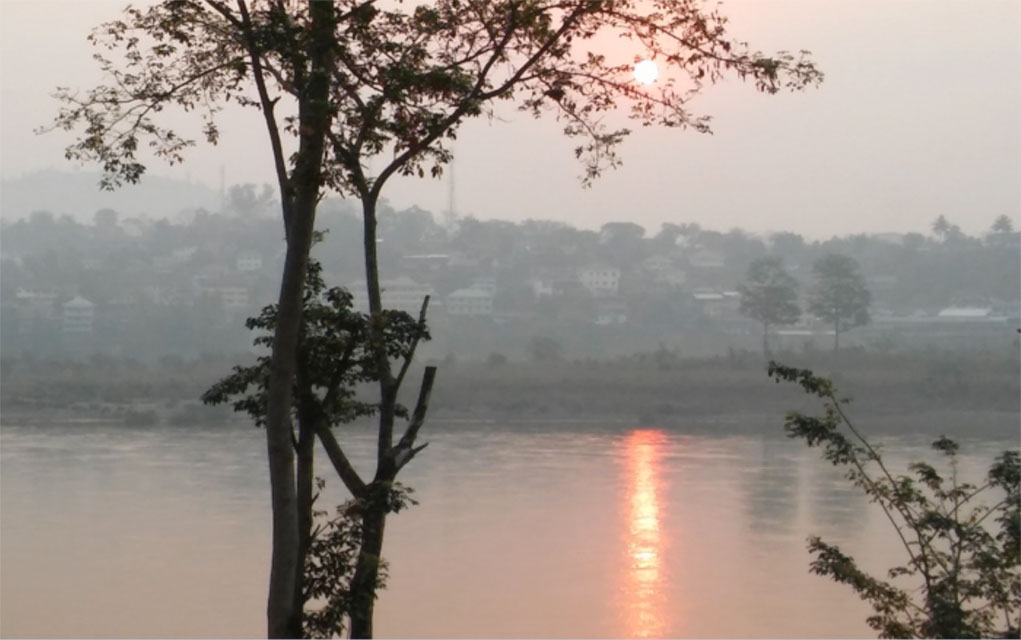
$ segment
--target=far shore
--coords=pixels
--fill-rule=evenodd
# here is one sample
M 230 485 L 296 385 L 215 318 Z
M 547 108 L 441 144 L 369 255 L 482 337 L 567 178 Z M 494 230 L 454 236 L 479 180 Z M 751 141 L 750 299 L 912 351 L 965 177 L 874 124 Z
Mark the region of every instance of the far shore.
M 752 413 L 723 413 L 716 415 L 674 416 L 669 420 L 646 420 L 614 415 L 524 417 L 508 415 L 458 415 L 448 411 L 436 411 L 426 428 L 448 431 L 468 430 L 519 431 L 627 431 L 642 428 L 697 435 L 742 435 L 783 436 L 783 414 L 767 415 Z M 872 415 L 857 419 L 855 425 L 873 436 L 932 436 L 945 435 L 960 439 L 1002 439 L 1021 442 L 1018 412 L 990 411 L 934 411 L 923 413 Z M 54 427 L 111 427 L 145 429 L 214 429 L 251 427 L 251 422 L 243 416 L 230 416 L 204 424 L 192 422 L 175 423 L 171 414 L 158 415 L 154 421 L 134 422 L 129 417 L 140 410 L 127 406 L 97 412 L 93 410 L 10 408 L 0 408 L 0 427 L 27 427 L 43 429 Z M 373 429 L 372 422 L 363 421 L 343 428 L 359 431 Z
M 790 384 L 777 384 L 767 376 L 762 355 L 746 352 L 727 357 L 688 360 L 669 353 L 641 354 L 611 361 L 489 362 L 441 361 L 428 419 L 434 425 L 505 428 L 572 427 L 619 429 L 651 427 L 694 433 L 781 433 L 786 412 L 821 413 L 821 403 Z M 870 433 L 912 433 L 1021 438 L 1021 379 L 1017 352 L 960 354 L 919 352 L 884 354 L 850 351 L 832 355 L 781 354 L 784 362 L 830 376 L 851 401 L 846 411 Z M 234 414 L 229 406 L 206 407 L 198 400 L 203 391 L 232 368 L 239 358 L 224 356 L 166 365 L 119 361 L 14 362 L 5 369 L 0 387 L 0 426 L 109 423 L 140 427 L 181 427 L 247 423 L 247 416 Z M 402 401 L 411 402 L 419 382 L 411 374 L 406 384 Z M 360 395 L 369 399 L 375 391 L 366 387 Z

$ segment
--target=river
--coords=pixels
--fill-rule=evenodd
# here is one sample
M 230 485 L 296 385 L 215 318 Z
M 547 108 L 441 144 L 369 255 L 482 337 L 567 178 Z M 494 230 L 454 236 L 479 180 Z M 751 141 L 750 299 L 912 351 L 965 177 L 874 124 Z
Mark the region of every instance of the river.
M 405 471 L 403 480 L 420 504 L 389 519 L 384 554 L 390 565 L 388 585 L 377 605 L 377 633 L 383 637 L 874 637 L 864 620 L 869 611 L 849 589 L 809 573 L 805 538 L 812 533 L 836 543 L 877 574 L 903 558 L 881 512 L 850 488 L 840 474 L 801 443 L 774 436 L 689 435 L 657 429 L 566 425 L 430 424 L 423 435 L 431 444 Z M 263 432 L 241 425 L 215 428 L 134 428 L 97 424 L 5 426 L 0 431 L 0 635 L 7 637 L 262 637 L 269 544 L 268 486 Z M 994 454 L 1012 443 L 965 442 L 962 471 L 980 475 Z M 930 454 L 923 438 L 887 439 L 885 448 L 895 465 Z M 370 460 L 372 441 L 369 430 L 354 429 L 339 433 L 358 461 Z M 325 505 L 341 501 L 339 482 L 322 460 L 319 473 L 328 479 Z

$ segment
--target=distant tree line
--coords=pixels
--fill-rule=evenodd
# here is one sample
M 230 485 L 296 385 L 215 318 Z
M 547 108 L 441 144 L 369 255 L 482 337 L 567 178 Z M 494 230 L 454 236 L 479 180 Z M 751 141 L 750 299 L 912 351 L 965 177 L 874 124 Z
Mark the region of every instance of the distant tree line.
M 869 323 L 869 307 L 871 296 L 860 273 L 859 264 L 851 257 L 831 253 L 816 261 L 812 268 L 816 283 L 809 295 L 807 310 L 819 318 L 833 325 L 834 351 L 839 349 L 840 332 Z M 770 326 L 794 325 L 801 317 L 801 309 L 797 301 L 798 282 L 784 269 L 781 257 L 768 256 L 753 261 L 748 270 L 746 282 L 738 287 L 741 294 L 740 310 L 745 315 L 761 323 L 763 327 L 763 353 L 769 353 L 768 335 Z
M 529 343 L 533 337 L 581 340 L 593 354 L 599 353 L 600 331 L 591 324 L 608 311 L 627 317 L 616 333 L 628 336 L 624 352 L 654 347 L 658 340 L 681 341 L 720 349 L 751 346 L 739 333 L 762 336 L 765 348 L 776 329 L 814 316 L 831 326 L 835 340 L 877 314 L 932 314 L 949 305 L 1017 309 L 1021 267 L 1021 243 L 1010 218 L 1001 215 L 982 238 L 966 235 L 944 218 L 930 233 L 859 235 L 812 241 L 790 231 L 761 236 L 736 229 L 723 233 L 691 223 L 665 224 L 654 235 L 632 222 L 607 223 L 598 231 L 579 229 L 562 222 L 535 220 L 516 222 L 470 218 L 440 220 L 419 207 L 398 210 L 382 202 L 378 214 L 378 259 L 384 279 L 405 276 L 433 290 L 433 351 L 483 359 L 495 350 L 515 358 L 550 353 Z M 77 353 L 79 348 L 60 331 L 60 305 L 78 295 L 96 304 L 96 325 L 85 352 L 154 360 L 171 353 L 194 357 L 206 352 L 230 352 L 248 349 L 241 322 L 274 298 L 283 245 L 278 221 L 271 216 L 273 192 L 264 186 L 236 185 L 227 190 L 223 212 L 190 211 L 173 220 L 130 217 L 109 209 L 95 211 L 92 225 L 42 211 L 0 228 L 0 338 L 9 354 L 29 350 L 56 355 Z M 361 278 L 360 241 L 363 229 L 351 202 L 329 198 L 322 203 L 318 225 L 327 232 L 315 251 L 330 286 L 351 286 Z M 485 281 L 493 290 L 493 313 L 507 319 L 499 325 L 454 322 L 443 313 L 443 301 L 453 292 Z M 581 287 L 562 286 L 553 296 L 536 293 L 539 279 L 550 283 L 592 265 L 619 270 L 619 285 L 612 306 Z M 819 289 L 821 261 L 829 255 L 844 256 L 844 265 L 829 266 L 857 274 L 840 298 L 852 306 L 845 315 L 821 294 L 839 292 L 837 273 L 828 268 L 830 286 Z M 715 317 L 695 293 L 740 291 L 744 316 Z M 20 291 L 54 296 L 48 318 L 42 318 L 17 296 Z M 228 307 L 211 292 L 221 285 L 243 291 L 242 302 Z M 412 264 L 408 256 L 440 256 L 441 262 L 425 268 Z

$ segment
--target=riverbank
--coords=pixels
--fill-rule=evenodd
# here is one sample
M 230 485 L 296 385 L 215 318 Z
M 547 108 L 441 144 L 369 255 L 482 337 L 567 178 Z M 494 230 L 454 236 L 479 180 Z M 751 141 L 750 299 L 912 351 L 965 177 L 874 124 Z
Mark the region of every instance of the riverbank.
M 715 359 L 681 359 L 662 352 L 609 361 L 497 362 L 441 362 L 430 410 L 431 420 L 480 424 L 490 420 L 505 425 L 601 424 L 644 425 L 698 432 L 737 432 L 776 428 L 788 410 L 817 411 L 820 404 L 790 384 L 778 385 L 766 376 L 763 358 L 749 352 Z M 785 362 L 831 376 L 843 394 L 851 397 L 850 414 L 894 432 L 1016 435 L 1021 407 L 1018 392 L 1020 381 L 1016 354 L 945 356 L 930 353 L 878 354 L 851 351 L 839 354 L 783 354 Z M 238 361 L 224 357 L 146 365 L 131 361 L 49 362 L 20 362 L 5 367 L 0 392 L 0 424 L 72 423 L 78 421 L 119 422 L 137 426 L 219 424 L 239 419 L 226 407 L 203 407 L 198 401 L 199 395 Z M 409 377 L 404 401 L 411 405 L 418 380 Z

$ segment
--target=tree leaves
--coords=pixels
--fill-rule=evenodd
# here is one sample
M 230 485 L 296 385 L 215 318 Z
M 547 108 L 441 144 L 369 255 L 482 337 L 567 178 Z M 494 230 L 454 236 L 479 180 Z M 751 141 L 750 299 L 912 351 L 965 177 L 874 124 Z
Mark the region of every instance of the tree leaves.
M 784 269 L 782 259 L 778 257 L 765 257 L 754 260 L 748 267 L 745 283 L 738 285 L 738 290 L 741 294 L 740 309 L 741 314 L 763 323 L 764 342 L 770 325 L 785 325 L 795 323 L 800 318 L 800 308 L 797 303 L 797 281 Z
M 813 266 L 813 271 L 817 279 L 816 285 L 810 297 L 809 310 L 820 318 L 838 326 L 844 330 L 867 324 L 870 320 L 868 309 L 871 297 L 860 274 L 857 262 L 852 257 L 836 254 L 830 254 L 817 261 Z
M 311 259 L 307 272 L 302 326 L 297 355 L 297 375 L 293 386 L 294 412 L 297 419 L 324 419 L 331 426 L 376 413 L 379 404 L 359 401 L 356 394 L 358 384 L 379 380 L 379 364 L 370 345 L 369 316 L 352 310 L 352 294 L 341 288 L 326 288 L 319 262 Z M 270 357 L 264 354 L 250 367 L 235 366 L 232 373 L 212 386 L 201 398 L 205 404 L 231 403 L 235 411 L 249 413 L 257 426 L 265 426 Z M 383 324 L 382 335 L 390 359 L 405 359 L 416 341 L 430 338 L 428 330 L 422 322 L 401 311 L 385 310 L 379 320 Z M 268 305 L 259 315 L 245 320 L 249 330 L 264 332 L 254 338 L 253 343 L 268 350 L 272 344 L 272 334 L 277 318 L 277 305 Z M 398 415 L 407 417 L 407 409 L 398 406 Z
M 790 437 L 802 438 L 810 446 L 822 446 L 824 458 L 847 469 L 847 478 L 883 509 L 910 558 L 907 564 L 889 569 L 890 579 L 914 577 L 921 583 L 916 590 L 906 590 L 861 572 L 854 559 L 816 537 L 809 538 L 812 571 L 852 587 L 874 610 L 867 623 L 885 638 L 912 638 L 1017 637 L 1021 628 L 1021 457 L 1016 450 L 1006 451 L 994 460 L 984 485 L 978 487 L 957 478 L 958 443 L 942 436 L 931 445 L 945 457 L 950 473 L 942 473 L 926 461 L 913 462 L 908 468 L 915 476 L 892 474 L 878 449 L 855 428 L 841 408 L 833 382 L 806 369 L 796 369 L 770 361 L 768 374 L 776 380 L 792 382 L 825 401 L 823 416 L 807 416 L 797 412 L 788 413 L 784 427 Z M 1003 495 L 991 508 L 978 502 L 977 497 L 995 489 Z
M 360 0 L 337 0 L 332 68 L 315 71 L 329 76 L 330 146 L 327 165 L 328 187 L 342 194 L 376 193 L 392 174 L 437 176 L 452 156 L 447 145 L 465 119 L 492 115 L 494 101 L 513 101 L 521 110 L 537 115 L 547 111 L 565 122 L 564 134 L 585 139 L 577 145 L 585 183 L 620 163 L 616 150 L 629 129 L 604 125 L 604 113 L 619 110 L 644 126 L 688 127 L 708 133 L 710 119 L 689 112 L 689 101 L 705 87 L 733 75 L 768 93 L 817 85 L 823 78 L 805 52 L 765 55 L 726 35 L 726 18 L 716 10 L 688 0 L 660 0 L 652 4 L 635 0 L 442 0 L 422 6 L 382 5 Z M 53 127 L 86 132 L 66 150 L 69 158 L 102 163 L 106 187 L 139 180 L 145 164 L 133 154 L 138 145 L 151 145 L 157 156 L 178 163 L 194 139 L 158 124 L 155 115 L 170 106 L 203 111 L 203 137 L 212 144 L 218 139 L 214 117 L 226 102 L 265 108 L 254 87 L 253 55 L 273 105 L 282 97 L 299 98 L 314 75 L 308 64 L 310 16 L 305 4 L 252 0 L 242 12 L 218 0 L 165 0 L 149 8 L 127 8 L 122 19 L 99 26 L 89 39 L 103 51 L 121 54 L 119 59 L 96 54 L 109 82 L 82 95 L 63 89 L 56 95 L 65 105 Z M 604 36 L 629 38 L 664 70 L 660 82 L 644 87 L 633 82 L 632 59 L 585 51 L 587 41 Z M 366 175 L 367 159 L 385 152 L 389 157 L 377 176 Z M 136 137 L 126 148 L 120 142 Z

